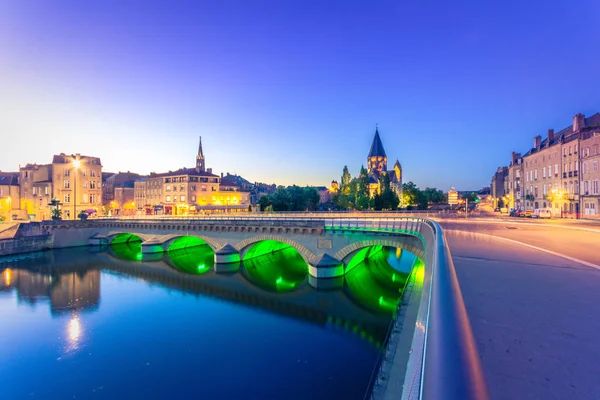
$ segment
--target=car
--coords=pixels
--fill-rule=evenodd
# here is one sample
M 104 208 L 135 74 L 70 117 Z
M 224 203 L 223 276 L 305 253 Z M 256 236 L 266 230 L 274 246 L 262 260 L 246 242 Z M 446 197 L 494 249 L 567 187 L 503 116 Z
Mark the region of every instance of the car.
M 542 209 L 538 210 L 538 218 L 546 218 L 548 219 L 552 218 L 552 211 L 549 209 Z
M 513 208 L 511 208 L 509 214 L 510 217 L 516 217 L 518 212 L 518 211 Z
M 499 207 L 496 207 L 494 210 L 494 212 L 500 212 L 501 211 Z
M 527 210 L 525 210 L 524 215 L 526 217 L 532 217 L 533 211 L 534 210 L 529 209 Z
M 522 210 L 518 210 L 517 213 L 517 217 L 523 217 L 525 216 L 525 212 Z

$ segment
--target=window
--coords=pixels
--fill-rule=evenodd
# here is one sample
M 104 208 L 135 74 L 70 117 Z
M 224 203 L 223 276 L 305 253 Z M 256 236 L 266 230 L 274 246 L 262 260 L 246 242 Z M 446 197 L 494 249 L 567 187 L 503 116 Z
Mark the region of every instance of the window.
M 81 171 L 83 177 L 86 177 L 87 175 L 87 170 L 83 169 Z
M 196 202 L 196 196 L 194 195 L 191 196 L 191 201 L 194 202 Z
M 565 158 L 567 154 L 567 149 L 566 146 L 563 150 L 563 154 Z
M 589 147 L 588 149 L 587 147 L 583 149 L 582 152 L 582 157 L 585 157 L 589 156 Z
M 592 165 L 592 171 L 594 172 L 598 172 L 598 161 L 594 161 Z
M 171 197 L 172 196 L 168 195 L 166 197 L 166 202 L 170 202 L 171 201 Z
M 90 175 L 91 177 L 95 177 L 96 175 L 96 171 L 94 169 L 90 169 Z
M 178 198 L 175 194 L 173 197 L 173 202 L 177 202 L 178 200 Z
M 543 195 L 545 196 L 547 193 L 547 187 L 544 183 L 543 188 Z
M 545 179 L 546 177 L 546 170 L 544 167 L 542 170 L 542 178 Z
M 185 186 L 183 185 L 180 186 L 180 191 L 185 191 Z
M 516 170 L 516 177 L 519 178 L 520 178 L 520 170 Z
M 86 179 L 83 183 L 83 188 L 85 188 L 83 189 L 88 188 L 88 182 Z
M 574 163 L 575 171 L 578 171 L 578 164 L 580 163 L 576 162 Z
M 569 186 L 569 192 L 570 194 L 574 194 L 574 186 L 572 181 L 570 181 Z
M 37 194 L 37 188 L 35 187 L 34 186 L 32 192 L 34 196 Z
M 569 155 L 573 154 L 573 151 L 572 146 L 569 146 Z
M 587 181 L 583 181 L 584 186 L 583 189 L 583 194 L 589 194 L 589 182 Z
M 181 203 L 182 202 L 185 202 L 185 195 L 182 195 L 180 198 Z
M 554 168 L 554 172 L 556 176 L 559 174 L 558 169 L 558 164 L 555 164 Z
M 64 189 L 69 189 L 70 187 L 70 181 L 68 180 L 64 180 Z
M 579 181 L 575 181 L 574 184 L 574 194 L 579 194 Z
M 46 195 L 50 194 L 48 192 L 48 187 L 46 187 L 48 186 L 44 187 L 44 194 Z
M 82 203 L 88 203 L 88 194 L 86 194 L 84 193 L 82 197 Z
M 28 171 L 25 171 L 24 173 L 24 177 L 27 178 L 29 177 Z
M 96 189 L 96 182 L 94 181 L 90 181 L 90 189 Z
M 538 188 L 536 185 L 534 188 L 534 194 L 537 199 L 538 196 Z
M 538 178 L 538 171 L 536 168 L 534 171 L 534 179 L 537 180 Z
M 596 143 L 594 146 L 593 144 L 593 149 L 592 153 L 593 155 L 597 155 L 598 153 L 598 146 Z
M 64 172 L 64 176 L 67 177 L 71 176 L 70 175 L 70 170 L 68 169 L 67 168 Z
M 66 193 L 64 196 L 64 203 L 70 203 L 71 198 L 70 193 Z
M 91 194 L 90 193 L 89 198 L 91 204 L 95 204 L 97 200 L 96 199 L 96 194 Z
M 595 194 L 599 194 L 599 191 L 598 180 L 594 180 L 592 183 L 592 194 L 597 195 Z
M 171 191 L 171 187 L 169 184 L 166 188 L 166 191 L 169 192 Z
M 216 187 L 214 186 L 212 186 L 212 191 L 215 192 L 216 191 Z

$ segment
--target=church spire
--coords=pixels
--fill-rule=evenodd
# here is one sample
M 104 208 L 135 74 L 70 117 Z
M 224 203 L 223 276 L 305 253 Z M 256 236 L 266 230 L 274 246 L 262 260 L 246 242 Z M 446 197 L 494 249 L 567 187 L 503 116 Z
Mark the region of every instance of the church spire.
M 370 150 L 368 157 L 370 158 L 373 157 L 386 157 L 386 154 L 378 131 L 378 127 L 376 124 L 376 130 Z
M 201 137 L 200 135 L 199 140 L 199 145 L 197 157 L 196 162 L 196 170 L 198 173 L 203 172 L 205 172 L 205 159 L 203 153 Z

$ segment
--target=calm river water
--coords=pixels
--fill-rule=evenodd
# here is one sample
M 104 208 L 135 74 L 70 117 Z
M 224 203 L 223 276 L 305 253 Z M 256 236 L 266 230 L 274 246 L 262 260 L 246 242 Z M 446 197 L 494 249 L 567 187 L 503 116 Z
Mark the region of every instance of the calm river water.
M 349 272 L 341 288 L 327 291 L 313 289 L 308 283 L 306 266 L 294 251 L 284 250 L 256 258 L 226 274 L 213 272 L 212 251 L 207 247 L 179 250 L 152 260 L 141 260 L 138 245 L 129 243 L 97 251 L 81 248 L 42 253 L 21 261 L 0 261 L 0 399 L 152 398 L 255 399 L 362 399 L 375 369 L 394 307 L 415 257 L 408 253 L 384 249 Z

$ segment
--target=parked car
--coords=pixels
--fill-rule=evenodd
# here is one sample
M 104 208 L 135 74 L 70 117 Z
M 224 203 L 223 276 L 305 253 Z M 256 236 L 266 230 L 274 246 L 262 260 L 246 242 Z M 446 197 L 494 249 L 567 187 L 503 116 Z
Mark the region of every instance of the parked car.
M 525 216 L 525 212 L 522 210 L 518 210 L 517 213 L 517 217 L 523 217 Z
M 527 210 L 525 210 L 524 215 L 526 217 L 532 217 L 533 211 L 534 210 L 529 209 Z
M 536 211 L 538 211 L 538 218 L 552 218 L 552 213 L 550 209 L 541 209 Z
M 509 216 L 513 217 L 517 217 L 517 213 L 518 211 L 513 208 L 511 208 L 509 214 Z
M 494 210 L 494 212 L 500 212 L 501 211 L 499 207 L 496 207 Z

